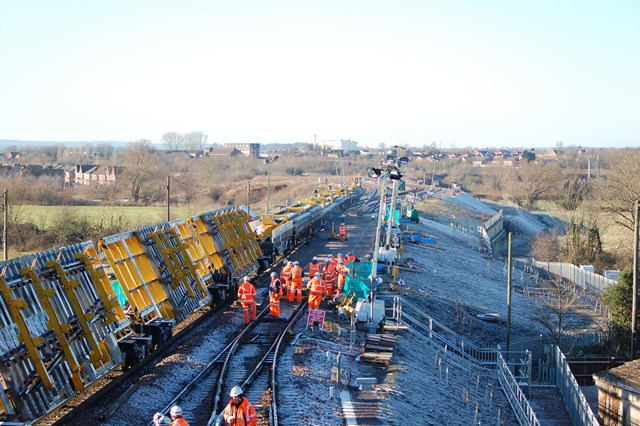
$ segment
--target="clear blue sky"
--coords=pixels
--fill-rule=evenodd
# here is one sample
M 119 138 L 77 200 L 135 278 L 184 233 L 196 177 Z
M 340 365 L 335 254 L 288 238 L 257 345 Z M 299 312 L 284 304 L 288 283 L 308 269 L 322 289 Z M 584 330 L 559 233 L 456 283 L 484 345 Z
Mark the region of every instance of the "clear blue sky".
M 542 0 L 441 0 L 409 0 L 174 1 L 0 0 L 0 139 L 66 141 L 151 139 L 156 144 L 166 131 L 204 131 L 212 142 L 290 142 L 352 138 L 363 146 L 403 144 L 418 147 L 435 141 L 444 147 L 555 146 L 560 140 L 565 146 L 608 147 L 640 146 L 640 1 Z

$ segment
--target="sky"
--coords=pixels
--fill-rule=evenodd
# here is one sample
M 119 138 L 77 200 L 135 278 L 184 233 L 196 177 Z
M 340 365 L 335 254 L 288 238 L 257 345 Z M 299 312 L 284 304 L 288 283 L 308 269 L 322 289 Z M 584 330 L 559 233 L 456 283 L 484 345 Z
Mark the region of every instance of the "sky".
M 165 132 L 203 131 L 212 143 L 284 143 L 350 139 L 364 146 L 394 145 L 456 147 L 640 147 L 640 24 L 640 3 L 636 0 L 441 0 L 289 0 L 192 0 L 172 1 L 0 0 L 0 139 L 31 141 L 133 141 L 146 138 L 157 144 Z

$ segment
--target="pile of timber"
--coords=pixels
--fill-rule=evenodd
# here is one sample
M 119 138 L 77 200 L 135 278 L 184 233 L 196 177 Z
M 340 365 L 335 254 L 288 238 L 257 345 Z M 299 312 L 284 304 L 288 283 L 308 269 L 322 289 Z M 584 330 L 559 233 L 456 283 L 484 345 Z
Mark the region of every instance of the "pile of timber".
M 360 357 L 360 361 L 366 363 L 382 365 L 389 365 L 393 354 L 393 348 L 399 337 L 392 334 L 384 333 L 386 334 L 370 334 L 366 336 L 364 347 Z

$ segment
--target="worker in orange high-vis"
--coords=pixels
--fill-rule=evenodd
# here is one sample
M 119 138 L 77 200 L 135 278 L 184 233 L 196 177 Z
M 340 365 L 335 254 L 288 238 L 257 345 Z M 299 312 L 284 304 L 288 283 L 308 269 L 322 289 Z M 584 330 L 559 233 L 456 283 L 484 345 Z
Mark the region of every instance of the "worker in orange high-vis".
M 234 426 L 256 426 L 257 422 L 257 414 L 255 408 L 244 395 L 243 389 L 238 386 L 234 386 L 229 394 L 231 398 L 224 410 L 223 416 L 226 424 Z
M 339 228 L 339 234 L 340 242 L 344 242 L 346 238 L 347 234 L 347 229 L 345 223 L 341 223 L 340 227 Z
M 256 321 L 256 305 L 255 301 L 256 295 L 256 290 L 254 285 L 250 281 L 250 277 L 246 276 L 243 279 L 243 283 L 239 286 L 237 294 L 242 306 L 244 316 L 245 324 L 247 324 L 250 322 L 249 315 L 249 310 L 251 310 L 251 319 Z
M 321 277 L 321 274 L 318 272 L 307 284 L 307 288 L 309 291 L 309 300 L 308 304 L 310 309 L 318 309 L 322 301 L 325 290 L 325 284 Z
M 309 277 L 312 278 L 314 277 L 316 272 L 321 272 L 322 265 L 319 261 L 318 257 L 314 256 L 312 260 L 309 264 Z
M 289 302 L 293 302 L 295 297 L 297 303 L 301 303 L 302 299 L 302 289 L 303 269 L 299 265 L 299 261 L 293 261 L 294 265 L 291 271 L 291 281 L 289 290 L 288 297 Z
M 355 262 L 357 258 L 351 252 L 347 252 L 347 254 L 345 260 L 345 265 L 347 265 L 350 263 Z
M 290 286 L 291 274 L 291 270 L 294 266 L 292 262 L 288 260 L 284 260 L 284 265 L 281 271 L 280 278 L 282 286 L 282 295 L 287 296 Z
M 336 263 L 337 265 L 337 258 L 336 258 L 331 254 L 329 254 L 325 260 L 325 264 L 327 260 L 335 265 Z
M 336 293 L 338 294 L 343 292 L 343 289 L 346 282 L 346 277 L 348 274 L 349 269 L 345 264 L 343 259 L 339 259 L 336 267 L 337 277 L 337 288 Z
M 170 414 L 171 420 L 168 419 L 159 412 L 155 413 L 153 420 L 155 426 L 167 425 L 174 426 L 189 426 L 188 422 L 184 419 L 183 415 L 182 410 L 179 406 L 175 405 L 170 409 Z
M 330 262 L 325 261 L 325 265 L 322 274 L 322 278 L 325 283 L 325 295 L 328 297 L 332 297 L 337 284 L 337 277 L 338 275 L 336 271 L 336 265 Z
M 280 299 L 282 295 L 282 289 L 281 282 L 276 272 L 271 272 L 271 282 L 269 290 L 270 312 L 273 317 L 280 318 Z

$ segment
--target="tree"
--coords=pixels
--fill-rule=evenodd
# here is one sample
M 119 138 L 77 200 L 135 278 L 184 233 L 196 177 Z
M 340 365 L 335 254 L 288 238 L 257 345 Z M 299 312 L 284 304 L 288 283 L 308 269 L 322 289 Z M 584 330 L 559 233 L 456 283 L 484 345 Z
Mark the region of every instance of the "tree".
M 149 140 L 142 139 L 128 146 L 125 156 L 126 160 L 124 172 L 122 178 L 130 192 L 130 194 L 133 202 L 138 202 L 141 197 L 141 192 L 144 185 L 148 184 L 159 178 L 160 174 L 157 169 L 158 159 L 152 144 Z
M 534 203 L 544 196 L 552 195 L 557 185 L 558 176 L 561 172 L 556 164 L 522 162 L 512 184 L 512 191 L 511 198 L 519 205 L 529 208 L 533 207 Z
M 535 153 L 530 151 L 526 151 L 526 149 L 522 154 L 521 156 L 523 160 L 524 160 L 527 162 L 531 162 L 535 161 L 536 157 Z
M 559 242 L 557 230 L 552 232 L 552 233 L 536 235 L 531 241 L 531 255 L 535 260 L 552 261 L 556 261 L 561 259 L 562 251 Z
M 589 190 L 589 186 L 588 182 L 577 175 L 569 175 L 564 181 L 562 198 L 558 204 L 567 210 L 574 211 L 578 208 L 587 195 Z
M 208 136 L 200 131 L 193 131 L 184 135 L 184 144 L 187 149 L 194 150 L 203 150 L 208 141 Z
M 640 151 L 634 150 L 621 152 L 621 156 L 614 160 L 613 166 L 607 174 L 605 179 L 598 182 L 597 190 L 598 194 L 596 199 L 601 212 L 611 214 L 613 222 L 630 230 L 633 231 L 634 227 L 634 216 L 636 200 L 640 199 L 640 166 Z
M 537 296 L 536 307 L 531 313 L 530 319 L 537 322 L 547 329 L 551 334 L 555 343 L 559 345 L 565 329 L 567 318 L 572 315 L 576 308 L 581 296 L 570 287 L 560 282 L 543 282 L 544 288 L 544 292 Z
M 619 326 L 628 328 L 631 324 L 632 304 L 633 289 L 632 284 L 633 275 L 632 268 L 628 266 L 622 272 L 617 283 L 605 288 L 602 297 L 602 301 L 608 308 L 614 324 Z
M 167 150 L 178 150 L 182 148 L 184 144 L 184 136 L 177 132 L 173 131 L 172 132 L 168 132 L 162 135 L 161 142 L 165 145 Z

